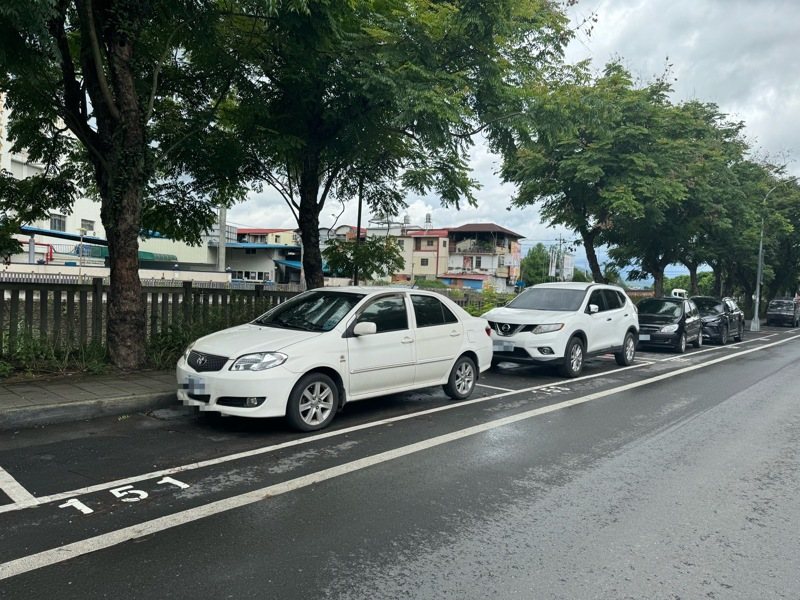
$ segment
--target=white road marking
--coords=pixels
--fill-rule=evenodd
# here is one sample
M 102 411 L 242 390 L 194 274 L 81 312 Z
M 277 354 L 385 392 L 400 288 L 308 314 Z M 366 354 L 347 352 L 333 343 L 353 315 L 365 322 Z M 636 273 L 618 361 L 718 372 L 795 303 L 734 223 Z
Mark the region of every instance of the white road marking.
M 725 346 L 714 346 L 712 347 L 708 347 L 704 349 L 692 351 L 683 355 L 679 355 L 659 360 L 659 362 L 679 361 L 684 359 L 684 358 L 712 351 L 718 351 Z
M 20 508 L 32 506 L 37 504 L 36 498 L 22 486 L 6 471 L 0 466 L 0 488 L 12 501 L 16 507 Z
M 455 409 L 513 395 L 530 392 L 552 386 L 552 382 L 474 399 L 445 405 L 439 407 L 398 416 L 304 437 L 274 445 L 261 447 L 250 450 L 138 475 L 64 492 L 35 498 L 38 504 L 45 504 L 150 479 L 207 467 L 277 451 L 355 432 L 431 414 Z M 609 375 L 628 370 L 649 366 L 653 362 L 639 362 L 627 367 L 622 367 L 609 372 L 596 373 L 571 379 L 570 383 Z M 0 513 L 2 513 L 29 507 L 16 505 L 0 506 Z
M 5 579 L 159 532 L 214 515 L 245 506 L 360 470 L 501 427 L 588 402 L 655 383 L 741 356 L 785 343 L 800 336 L 796 336 L 769 344 L 682 368 L 628 384 L 488 422 L 359 459 L 307 475 L 197 507 L 44 551 L 0 564 L 0 580 Z
M 507 392 L 512 391 L 511 389 L 494 386 L 483 384 L 476 384 L 476 387 L 479 387 Z

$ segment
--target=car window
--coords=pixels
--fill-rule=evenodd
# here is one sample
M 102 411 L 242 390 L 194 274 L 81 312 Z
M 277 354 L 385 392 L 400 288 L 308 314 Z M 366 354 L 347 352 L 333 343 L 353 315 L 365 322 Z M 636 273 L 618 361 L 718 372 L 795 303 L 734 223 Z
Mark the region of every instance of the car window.
M 681 315 L 682 307 L 680 302 L 657 298 L 646 298 L 638 303 L 638 313 L 645 314 L 674 317 L 678 317 Z
M 457 322 L 455 315 L 440 301 L 432 296 L 416 295 L 412 294 L 411 299 L 416 319 L 417 327 L 427 327 Z
M 713 298 L 697 297 L 692 299 L 698 308 L 700 313 L 704 315 L 721 315 L 724 311 L 724 307 L 723 303 Z
M 531 287 L 522 292 L 508 304 L 506 308 L 519 309 L 556 311 L 575 311 L 579 309 L 585 296 L 585 290 L 550 287 Z
M 591 293 L 588 304 L 594 304 L 598 306 L 600 313 L 608 309 L 606 302 L 605 290 L 596 290 Z
M 792 310 L 794 307 L 794 302 L 787 300 L 774 300 L 769 303 L 769 308 L 772 308 L 782 310 Z
M 329 331 L 334 327 L 364 298 L 364 294 L 319 291 L 313 290 L 299 295 L 279 305 L 258 318 L 252 323 L 263 326 L 311 331 Z
M 605 299 L 607 308 L 609 310 L 615 310 L 621 308 L 623 305 L 619 294 L 614 290 L 605 289 L 607 290 L 602 290 L 603 295 Z
M 405 303 L 404 299 L 400 296 L 389 296 L 379 298 L 368 305 L 362 312 L 358 319 L 358 322 L 372 322 L 376 324 L 377 332 L 378 333 L 408 329 L 408 321 Z

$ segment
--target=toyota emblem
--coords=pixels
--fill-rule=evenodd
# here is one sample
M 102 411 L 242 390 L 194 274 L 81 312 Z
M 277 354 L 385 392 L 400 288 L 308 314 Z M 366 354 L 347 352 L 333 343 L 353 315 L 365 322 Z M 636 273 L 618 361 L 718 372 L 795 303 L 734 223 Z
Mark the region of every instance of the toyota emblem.
M 505 323 L 500 326 L 500 329 L 503 334 L 507 334 L 509 333 L 511 329 L 511 325 L 507 323 Z
M 196 365 L 198 366 L 202 366 L 206 364 L 207 360 L 207 358 L 203 355 L 198 355 L 196 359 Z

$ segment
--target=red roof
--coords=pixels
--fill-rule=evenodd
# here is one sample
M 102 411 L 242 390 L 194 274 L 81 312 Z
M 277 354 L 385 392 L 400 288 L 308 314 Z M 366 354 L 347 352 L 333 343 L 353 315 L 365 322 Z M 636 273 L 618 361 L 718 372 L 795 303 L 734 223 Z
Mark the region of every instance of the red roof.
M 275 233 L 285 232 L 289 231 L 293 231 L 292 229 L 270 228 L 237 228 L 237 234 L 252 234 L 261 235 Z
M 407 232 L 407 235 L 413 237 L 435 237 L 444 238 L 448 237 L 449 233 L 449 229 L 431 229 L 426 231 L 422 230 L 418 231 L 411 231 Z
M 497 233 L 502 233 L 508 236 L 520 239 L 524 239 L 524 236 L 523 236 L 503 227 L 493 223 L 476 223 L 472 224 L 468 224 L 460 226 L 456 228 L 451 228 L 449 232 L 458 232 L 469 233 L 474 232 L 478 233 L 482 232 Z
M 460 279 L 479 280 L 487 280 L 490 276 L 486 274 L 465 274 L 461 273 L 457 274 L 444 273 L 446 274 L 439 275 L 438 278 Z

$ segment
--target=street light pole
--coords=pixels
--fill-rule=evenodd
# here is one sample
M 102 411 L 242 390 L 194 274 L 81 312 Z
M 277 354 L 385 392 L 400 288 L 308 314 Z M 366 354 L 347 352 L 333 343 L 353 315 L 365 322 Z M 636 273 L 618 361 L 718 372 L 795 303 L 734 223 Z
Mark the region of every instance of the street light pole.
M 766 194 L 762 202 L 762 215 L 760 233 L 759 247 L 757 269 L 757 278 L 755 292 L 754 315 L 751 321 L 750 332 L 760 332 L 760 290 L 763 268 L 763 244 L 765 217 L 764 212 L 766 208 L 766 203 L 769 196 L 774 190 L 783 185 L 797 180 L 800 176 L 796 176 L 779 183 L 772 187 Z

